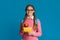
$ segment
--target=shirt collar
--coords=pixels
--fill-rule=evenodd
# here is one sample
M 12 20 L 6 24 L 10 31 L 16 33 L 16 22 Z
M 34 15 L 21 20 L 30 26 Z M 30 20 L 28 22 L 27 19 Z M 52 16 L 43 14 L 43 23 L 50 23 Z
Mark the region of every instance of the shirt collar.
M 34 16 L 32 16 L 31 19 L 34 19 Z M 27 18 L 29 18 L 28 15 Z

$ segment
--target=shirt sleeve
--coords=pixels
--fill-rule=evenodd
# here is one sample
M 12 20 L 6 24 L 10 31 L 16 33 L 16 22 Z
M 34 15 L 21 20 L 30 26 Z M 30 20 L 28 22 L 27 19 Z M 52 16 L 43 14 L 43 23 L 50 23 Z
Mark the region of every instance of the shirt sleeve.
M 41 24 L 40 20 L 38 18 L 38 25 L 37 23 L 38 27 L 38 32 L 34 32 L 34 36 L 41 36 L 42 35 Z

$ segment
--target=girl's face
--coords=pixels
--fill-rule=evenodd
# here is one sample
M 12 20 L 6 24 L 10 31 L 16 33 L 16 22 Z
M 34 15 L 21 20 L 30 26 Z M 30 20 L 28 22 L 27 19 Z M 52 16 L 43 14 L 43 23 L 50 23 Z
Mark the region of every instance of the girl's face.
M 28 16 L 32 16 L 34 12 L 34 11 L 33 7 L 29 6 L 27 9 L 27 14 Z

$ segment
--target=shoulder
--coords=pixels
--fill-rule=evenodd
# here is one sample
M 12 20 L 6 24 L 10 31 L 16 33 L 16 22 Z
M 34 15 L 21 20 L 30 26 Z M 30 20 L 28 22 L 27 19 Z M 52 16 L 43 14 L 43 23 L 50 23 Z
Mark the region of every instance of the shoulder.
M 36 21 L 40 21 L 39 17 L 38 19 L 37 17 Z
M 35 18 L 37 19 L 35 20 L 36 24 L 41 23 L 40 19 L 39 18 Z
M 23 23 L 24 20 L 22 19 L 21 18 L 20 23 Z

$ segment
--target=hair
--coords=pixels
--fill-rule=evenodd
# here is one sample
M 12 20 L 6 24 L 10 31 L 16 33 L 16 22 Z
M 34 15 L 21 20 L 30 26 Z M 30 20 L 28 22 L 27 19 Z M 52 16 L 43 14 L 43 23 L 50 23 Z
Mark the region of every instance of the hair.
M 33 13 L 34 18 L 33 21 L 34 19 L 33 29 L 36 30 L 37 30 L 37 24 L 35 22 L 36 19 L 35 12 Z M 36 10 L 35 9 L 33 5 L 30 4 L 26 6 L 25 11 L 27 11 L 27 9 L 30 5 L 32 7 L 34 11 Z M 24 19 L 23 23 L 24 23 L 27 17 L 27 13 L 26 12 Z

